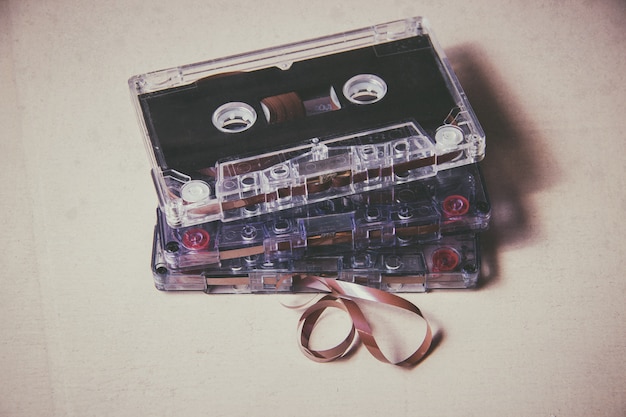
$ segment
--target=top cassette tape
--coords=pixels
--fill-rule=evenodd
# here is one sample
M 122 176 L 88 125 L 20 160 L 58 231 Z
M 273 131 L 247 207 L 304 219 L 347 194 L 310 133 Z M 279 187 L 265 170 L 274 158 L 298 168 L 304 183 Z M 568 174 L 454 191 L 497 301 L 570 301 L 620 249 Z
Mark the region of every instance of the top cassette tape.
M 425 19 L 417 17 L 299 43 L 135 76 L 129 82 L 150 158 L 160 206 L 172 227 L 189 226 L 215 220 L 229 221 L 275 211 L 432 176 L 440 170 L 476 162 L 484 157 L 485 135 L 444 53 L 435 39 Z

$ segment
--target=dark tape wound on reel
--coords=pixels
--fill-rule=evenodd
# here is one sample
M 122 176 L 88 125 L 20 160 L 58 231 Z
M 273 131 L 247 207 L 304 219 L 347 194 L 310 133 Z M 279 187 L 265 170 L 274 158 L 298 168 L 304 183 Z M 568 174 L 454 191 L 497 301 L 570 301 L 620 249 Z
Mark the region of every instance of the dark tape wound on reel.
M 290 92 L 284 94 L 268 97 L 261 100 L 261 105 L 267 122 L 271 124 L 276 123 L 281 123 L 286 121 L 304 118 L 306 114 L 304 106 L 298 94 L 294 92 Z
M 260 104 L 266 119 L 269 124 L 283 123 L 288 121 L 300 119 L 313 115 L 341 109 L 341 105 L 337 97 L 333 87 L 329 87 L 327 92 L 321 91 L 311 94 L 301 94 L 297 92 L 289 92 L 265 98 L 261 100 Z

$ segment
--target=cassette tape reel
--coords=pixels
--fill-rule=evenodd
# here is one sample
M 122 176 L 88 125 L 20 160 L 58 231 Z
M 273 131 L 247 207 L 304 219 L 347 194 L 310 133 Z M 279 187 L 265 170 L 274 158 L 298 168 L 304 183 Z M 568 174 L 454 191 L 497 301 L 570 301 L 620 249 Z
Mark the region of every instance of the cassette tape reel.
M 152 172 L 161 208 L 172 227 L 190 226 L 214 220 L 232 221 L 370 190 L 433 176 L 439 171 L 479 161 L 484 157 L 485 136 L 447 59 L 424 19 L 418 17 L 251 53 L 135 76 L 129 83 L 152 164 Z

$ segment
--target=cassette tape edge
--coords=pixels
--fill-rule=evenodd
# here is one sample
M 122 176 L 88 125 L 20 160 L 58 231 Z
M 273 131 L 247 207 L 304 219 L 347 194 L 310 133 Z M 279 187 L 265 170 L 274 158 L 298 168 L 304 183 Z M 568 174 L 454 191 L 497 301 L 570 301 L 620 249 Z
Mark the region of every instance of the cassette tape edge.
M 424 292 L 435 289 L 470 289 L 477 285 L 480 268 L 480 251 L 478 234 L 445 237 L 438 241 L 413 247 L 396 250 L 369 251 L 305 258 L 295 262 L 280 263 L 260 261 L 255 264 L 246 265 L 247 259 L 238 259 L 219 265 L 200 267 L 183 271 L 169 270 L 164 262 L 158 227 L 155 228 L 152 262 L 152 269 L 156 288 L 165 291 L 203 291 L 207 293 L 284 293 L 301 292 L 297 280 L 310 276 L 327 277 L 368 286 L 390 292 Z

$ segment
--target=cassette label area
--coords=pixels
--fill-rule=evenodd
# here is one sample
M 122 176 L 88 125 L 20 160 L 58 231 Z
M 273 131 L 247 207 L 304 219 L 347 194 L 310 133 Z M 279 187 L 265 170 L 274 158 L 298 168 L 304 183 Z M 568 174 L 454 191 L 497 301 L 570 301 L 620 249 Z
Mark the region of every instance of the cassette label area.
M 188 226 L 212 220 L 232 221 L 251 216 L 300 206 L 314 202 L 428 177 L 442 170 L 479 161 L 484 155 L 484 134 L 443 52 L 422 17 L 405 20 L 252 53 L 136 76 L 129 82 L 153 166 L 153 175 L 161 207 L 170 226 Z

